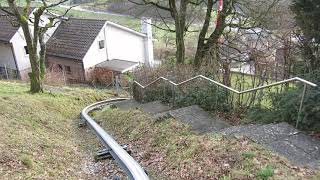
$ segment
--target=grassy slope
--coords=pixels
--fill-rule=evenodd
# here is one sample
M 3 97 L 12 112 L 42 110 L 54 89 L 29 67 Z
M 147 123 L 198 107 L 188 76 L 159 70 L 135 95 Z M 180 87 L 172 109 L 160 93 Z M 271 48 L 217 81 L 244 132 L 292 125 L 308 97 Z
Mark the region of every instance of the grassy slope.
M 292 166 L 283 158 L 269 152 L 259 146 L 244 139 L 229 139 L 213 134 L 201 136 L 191 132 L 188 126 L 172 119 L 156 122 L 149 116 L 137 110 L 126 112 L 115 109 L 115 110 L 107 109 L 96 114 L 96 118 L 107 124 L 106 128 L 113 132 L 115 137 L 117 137 L 119 142 L 125 143 L 129 143 L 136 159 L 142 164 L 155 179 L 254 179 L 263 179 L 264 176 L 272 175 L 273 179 L 315 179 L 320 176 L 312 177 L 314 172 Z
M 91 140 L 97 140 L 87 129 L 79 129 L 77 125 L 79 121 L 79 113 L 84 106 L 90 103 L 112 96 L 109 91 L 99 91 L 91 89 L 77 88 L 67 88 L 55 90 L 55 93 L 46 93 L 38 95 L 32 95 L 27 93 L 28 87 L 26 84 L 0 81 L 0 175 L 1 179 L 27 179 L 31 178 L 46 179 L 77 179 L 87 177 L 89 173 L 85 173 L 83 164 L 91 162 L 86 161 L 86 157 L 92 155 L 87 152 L 95 152 L 87 149 L 91 147 L 97 148 L 96 141 L 91 143 Z M 88 147 L 88 138 L 90 141 L 90 147 Z

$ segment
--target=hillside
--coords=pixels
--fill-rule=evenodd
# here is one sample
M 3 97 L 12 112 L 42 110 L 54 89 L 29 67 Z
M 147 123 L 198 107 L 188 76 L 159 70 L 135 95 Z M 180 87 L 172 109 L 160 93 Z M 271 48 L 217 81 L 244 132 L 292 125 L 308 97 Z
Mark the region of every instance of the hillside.
M 89 88 L 67 88 L 47 87 L 47 93 L 32 95 L 28 93 L 28 84 L 13 82 L 0 81 L 0 177 L 7 179 L 90 179 L 112 178 L 121 172 L 114 162 L 110 160 L 95 162 L 93 157 L 95 152 L 101 148 L 96 138 L 88 128 L 78 128 L 79 113 L 83 107 L 93 102 L 112 97 L 114 92 L 107 90 L 97 90 Z M 314 171 L 293 166 L 285 159 L 267 151 L 258 145 L 243 138 L 237 139 L 229 139 L 215 134 L 198 135 L 190 131 L 190 127 L 174 119 L 157 122 L 150 116 L 138 110 L 124 111 L 113 109 L 107 109 L 95 114 L 106 130 L 111 133 L 120 144 L 129 144 L 133 156 L 148 172 L 150 176 L 156 179 L 204 179 L 208 178 L 229 179 L 265 179 L 270 176 L 274 179 L 316 179 L 320 177 Z
M 143 107 L 138 109 L 124 110 L 120 108 L 111 109 L 107 108 L 95 114 L 95 118 L 115 137 L 120 144 L 128 144 L 132 152 L 132 156 L 145 168 L 152 179 L 217 179 L 221 180 L 242 179 L 260 179 L 264 180 L 271 179 L 319 179 L 320 174 L 310 169 L 295 166 L 286 159 L 265 149 L 261 146 L 243 137 L 232 138 L 226 137 L 216 133 L 208 133 L 204 135 L 200 135 L 192 130 L 191 126 L 178 120 L 173 118 L 157 120 L 151 115 L 141 111 Z
M 93 161 L 93 154 L 99 147 L 96 137 L 90 133 L 89 129 L 78 128 L 79 114 L 82 108 L 91 103 L 113 96 L 112 91 L 102 90 L 95 90 L 88 88 L 50 88 L 49 93 L 34 95 L 27 93 L 29 86 L 26 84 L 0 81 L 0 175 L 1 179 L 64 179 L 95 178 L 99 179 L 106 175 L 105 170 L 101 170 L 97 172 L 96 168 L 101 166 Z M 112 167 L 112 161 L 101 164 Z

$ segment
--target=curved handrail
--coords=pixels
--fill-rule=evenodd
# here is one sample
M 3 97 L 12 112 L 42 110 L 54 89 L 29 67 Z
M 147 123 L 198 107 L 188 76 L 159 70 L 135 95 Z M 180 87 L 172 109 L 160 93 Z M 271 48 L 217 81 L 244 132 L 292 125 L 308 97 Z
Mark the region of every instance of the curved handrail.
M 141 180 L 149 180 L 148 176 L 140 165 L 121 147 L 107 132 L 103 130 L 103 128 L 96 123 L 88 114 L 89 113 L 94 110 L 100 108 L 104 106 L 109 105 L 113 102 L 114 102 L 126 100 L 129 98 L 115 98 L 117 99 L 112 99 L 98 102 L 90 105 L 84 108 L 81 113 L 82 118 L 85 120 L 86 124 L 90 126 L 100 140 L 104 146 L 111 149 L 110 153 L 113 157 L 126 173 L 130 179 Z
M 294 81 L 298 81 L 311 86 L 313 87 L 317 87 L 317 84 L 311 82 L 301 78 L 297 77 L 296 77 L 281 81 L 266 85 L 261 86 L 254 88 L 242 91 L 239 91 L 227 86 L 220 83 L 202 75 L 198 75 L 194 77 L 193 77 L 179 83 L 172 82 L 172 81 L 164 77 L 160 77 L 155 80 L 144 86 L 139 83 L 140 82 L 134 81 L 134 83 L 138 85 L 142 88 L 144 89 L 161 80 L 162 80 L 166 81 L 175 86 L 179 86 L 186 83 L 199 78 L 202 79 L 204 79 L 213 83 L 228 90 L 233 92 L 237 94 L 242 94 L 267 88 L 278 85 Z

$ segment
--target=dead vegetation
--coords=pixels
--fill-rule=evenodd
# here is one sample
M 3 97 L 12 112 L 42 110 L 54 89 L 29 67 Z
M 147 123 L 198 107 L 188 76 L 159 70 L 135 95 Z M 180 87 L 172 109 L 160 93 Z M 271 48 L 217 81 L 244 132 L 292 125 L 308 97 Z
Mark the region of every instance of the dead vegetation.
M 269 179 L 316 179 L 318 178 L 312 170 L 297 167 L 292 165 L 285 159 L 269 152 L 258 145 L 244 138 L 236 139 L 223 137 L 217 134 L 199 135 L 190 131 L 190 127 L 173 119 L 170 119 L 159 122 L 155 122 L 151 116 L 145 114 L 138 110 L 133 110 L 128 112 L 117 110 L 106 109 L 95 116 L 99 120 L 103 119 L 103 126 L 116 137 L 118 142 L 123 143 L 129 143 L 135 159 L 139 161 L 147 170 L 153 179 Z
M 28 93 L 28 84 L 22 83 L 8 82 L 0 81 L 0 179 L 93 179 L 91 178 L 101 179 L 107 177 L 111 178 L 118 170 L 116 165 L 112 160 L 96 163 L 93 158 L 93 154 L 100 148 L 98 141 L 88 128 L 79 129 L 78 125 L 80 112 L 83 107 L 91 103 L 113 96 L 112 92 L 108 90 L 97 90 L 89 88 L 70 88 L 66 87 L 60 88 L 56 87 L 50 89 L 48 93 L 33 95 Z

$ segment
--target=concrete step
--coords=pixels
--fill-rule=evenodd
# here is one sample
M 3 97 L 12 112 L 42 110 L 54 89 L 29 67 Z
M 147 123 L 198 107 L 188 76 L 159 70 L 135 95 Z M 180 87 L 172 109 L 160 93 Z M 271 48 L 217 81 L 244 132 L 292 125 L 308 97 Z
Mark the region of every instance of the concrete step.
M 141 104 L 133 100 L 128 100 L 113 104 L 117 107 L 124 110 L 135 109 L 141 109 L 146 112 L 153 115 L 158 119 L 172 117 L 186 123 L 191 125 L 192 129 L 200 133 L 208 133 L 217 132 L 229 136 L 244 136 L 272 151 L 277 153 L 285 157 L 292 162 L 301 166 L 307 166 L 316 169 L 320 169 L 320 141 L 311 137 L 296 129 L 292 126 L 286 123 L 261 125 L 257 124 L 253 125 L 231 126 L 226 122 L 219 118 L 212 115 L 205 111 L 197 105 L 172 110 L 169 106 L 157 101 Z
M 221 130 L 220 132 L 225 135 L 232 136 L 245 136 L 253 141 L 262 145 L 268 149 L 281 155 L 285 157 L 289 160 L 297 165 L 302 166 L 307 166 L 316 169 L 320 169 L 320 141 L 311 137 L 296 129 L 292 126 L 286 123 L 277 123 L 279 124 L 256 125 L 235 126 Z
M 188 107 L 176 109 L 161 113 L 156 115 L 157 118 L 165 117 L 169 116 L 191 125 L 193 130 L 197 131 L 201 134 L 211 132 L 217 132 L 222 129 L 229 127 L 231 126 L 226 122 L 218 118 L 211 115 L 198 106 L 197 105 L 193 105 Z
M 141 104 L 138 102 L 132 99 L 128 100 L 127 100 L 115 103 L 113 104 L 118 108 L 124 110 L 136 109 L 140 109 L 147 113 L 154 115 L 157 114 L 168 111 L 171 109 L 169 106 L 162 103 L 160 102 L 162 101 L 157 101 Z

